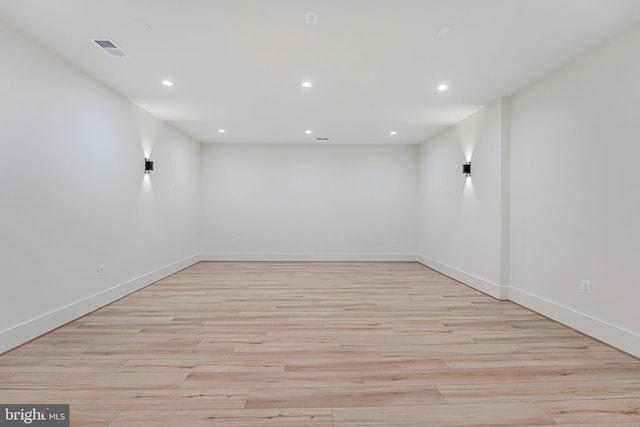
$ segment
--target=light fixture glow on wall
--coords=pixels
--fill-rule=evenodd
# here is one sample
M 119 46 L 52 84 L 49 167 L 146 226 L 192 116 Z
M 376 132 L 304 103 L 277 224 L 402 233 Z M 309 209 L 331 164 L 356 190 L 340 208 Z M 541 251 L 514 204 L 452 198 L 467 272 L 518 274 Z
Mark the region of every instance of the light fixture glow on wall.
M 468 162 L 463 164 L 462 167 L 462 173 L 468 177 L 471 176 L 471 163 L 470 161 Z
M 148 174 L 152 171 L 154 170 L 154 162 L 149 159 L 150 158 L 145 158 L 145 173 Z

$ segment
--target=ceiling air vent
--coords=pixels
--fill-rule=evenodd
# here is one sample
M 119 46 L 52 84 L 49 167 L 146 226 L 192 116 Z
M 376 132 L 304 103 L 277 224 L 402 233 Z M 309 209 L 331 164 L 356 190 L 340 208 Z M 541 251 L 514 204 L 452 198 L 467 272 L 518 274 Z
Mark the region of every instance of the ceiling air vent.
M 118 46 L 110 39 L 91 39 L 94 43 L 98 45 L 102 50 L 110 56 L 121 58 L 128 56 L 126 52 Z
M 329 138 L 327 137 L 317 137 L 316 140 L 319 141 L 329 141 Z

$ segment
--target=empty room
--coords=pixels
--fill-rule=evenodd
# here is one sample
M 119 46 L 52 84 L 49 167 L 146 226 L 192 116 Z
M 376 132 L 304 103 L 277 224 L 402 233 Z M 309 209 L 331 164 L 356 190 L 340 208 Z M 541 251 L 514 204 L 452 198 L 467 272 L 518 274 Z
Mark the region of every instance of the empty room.
M 405 427 L 442 426 L 640 426 L 640 284 L 635 267 L 640 260 L 640 193 L 635 162 L 640 159 L 640 0 L 0 0 L 0 178 L 3 183 L 0 217 L 0 425 L 104 427 L 227 426 Z

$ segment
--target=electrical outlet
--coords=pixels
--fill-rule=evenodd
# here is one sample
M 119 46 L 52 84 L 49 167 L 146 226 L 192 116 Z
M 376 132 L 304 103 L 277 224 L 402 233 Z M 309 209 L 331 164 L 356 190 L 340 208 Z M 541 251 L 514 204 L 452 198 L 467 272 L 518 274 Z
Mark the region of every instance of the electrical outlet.
M 591 282 L 587 280 L 582 280 L 581 283 L 581 292 L 586 295 L 591 295 L 592 291 Z
M 394 239 L 393 242 L 394 247 L 398 247 L 399 245 L 399 241 L 398 239 Z
M 238 244 L 238 240 L 237 238 L 233 238 L 232 240 L 232 244 L 233 246 L 237 246 Z
M 99 276 L 103 276 L 104 275 L 104 271 L 105 265 L 103 264 L 99 264 L 98 267 L 98 274 Z

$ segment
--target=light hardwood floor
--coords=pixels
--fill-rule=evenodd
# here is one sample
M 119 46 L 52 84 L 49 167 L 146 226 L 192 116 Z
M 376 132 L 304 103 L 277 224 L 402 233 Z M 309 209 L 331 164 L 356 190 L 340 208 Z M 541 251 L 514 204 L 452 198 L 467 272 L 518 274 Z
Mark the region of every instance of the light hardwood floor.
M 416 263 L 278 263 L 213 262 L 197 264 L 0 357 L 0 403 L 70 403 L 72 426 L 148 427 L 355 426 L 601 426 L 640 426 L 640 361 L 512 303 L 493 299 Z

